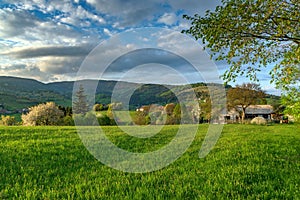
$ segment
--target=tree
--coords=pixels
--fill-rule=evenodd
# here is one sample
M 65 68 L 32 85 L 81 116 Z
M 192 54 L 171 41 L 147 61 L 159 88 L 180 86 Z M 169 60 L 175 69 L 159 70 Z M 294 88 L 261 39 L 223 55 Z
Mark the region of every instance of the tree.
M 137 111 L 133 119 L 133 122 L 137 125 L 146 125 L 150 124 L 151 120 L 149 116 L 146 112 L 141 111 Z
M 204 94 L 201 99 L 199 103 L 200 111 L 200 123 L 203 123 L 204 121 L 209 122 L 212 116 L 211 114 L 212 112 L 212 104 L 211 100 L 210 95 L 206 94 Z
M 264 98 L 265 94 L 264 93 L 260 88 L 258 84 L 249 83 L 245 84 L 245 83 L 241 85 L 237 85 L 236 88 L 232 88 L 228 90 L 227 97 L 227 101 L 228 109 L 234 109 L 237 111 L 241 111 L 242 116 L 242 122 L 244 122 L 246 108 L 250 106 L 251 105 L 255 105 L 261 103 Z
M 292 115 L 296 121 L 300 122 L 300 96 L 296 97 L 297 96 L 291 96 L 296 93 L 289 93 L 289 95 L 284 96 L 282 99 L 282 104 L 286 106 L 285 107 L 284 113 L 287 114 Z
M 300 13 L 300 0 L 294 0 L 222 0 L 223 5 L 216 7 L 215 11 L 207 11 L 205 16 L 194 15 L 193 17 L 185 15 L 183 17 L 191 21 L 192 25 L 188 30 L 183 30 L 184 33 L 190 34 L 197 39 L 201 39 L 205 46 L 212 52 L 212 56 L 218 60 L 226 60 L 230 67 L 223 75 L 223 79 L 227 82 L 234 80 L 239 76 L 245 74 L 250 80 L 254 81 L 258 80 L 256 74 L 268 65 L 273 65 L 273 69 L 269 72 L 272 77 L 271 82 L 275 82 L 276 86 L 283 89 L 288 97 L 292 93 L 297 93 L 294 96 L 300 97 L 300 87 L 299 83 L 300 77 Z
M 56 106 L 54 102 L 48 102 L 44 104 L 40 104 L 36 106 L 29 108 L 29 113 L 27 114 L 23 114 L 22 117 L 23 125 L 28 126 L 50 125 L 59 125 L 61 122 L 62 118 L 65 114 Z
M 84 89 L 82 85 L 81 86 L 80 84 L 79 89 L 76 93 L 76 101 L 73 102 L 73 113 L 76 114 L 86 114 L 89 110 L 89 105 L 87 101 L 87 97 L 84 93 Z
M 96 104 L 93 106 L 93 110 L 96 111 L 100 111 L 104 110 L 104 108 L 103 104 Z
M 58 107 L 64 114 L 64 116 L 72 116 L 72 107 L 67 106 L 67 107 L 62 106 L 58 106 Z
M 193 110 L 188 111 L 188 109 L 184 103 L 178 104 L 180 103 L 176 104 L 173 110 L 172 117 L 175 125 L 176 124 L 180 124 L 180 123 L 184 124 L 188 124 L 192 123 L 191 119 L 195 119 L 198 121 L 196 121 L 198 124 L 199 120 L 199 115 L 198 111 L 196 114 Z M 194 117 L 194 113 L 195 115 Z M 194 120 L 193 122 L 195 122 Z
M 178 102 L 174 108 L 173 113 L 173 117 L 175 121 L 176 124 L 179 124 L 181 120 L 181 107 L 179 103 Z
M 167 115 L 171 116 L 173 113 L 174 107 L 175 109 L 175 104 L 173 103 L 168 103 L 170 104 L 166 104 L 164 108 L 165 111 Z
M 117 103 L 114 102 L 110 104 L 109 103 L 108 108 L 106 113 L 107 117 L 109 117 L 111 121 L 111 125 L 115 125 L 118 120 L 117 115 L 114 114 L 114 111 L 121 110 L 123 108 L 123 104 L 121 102 Z

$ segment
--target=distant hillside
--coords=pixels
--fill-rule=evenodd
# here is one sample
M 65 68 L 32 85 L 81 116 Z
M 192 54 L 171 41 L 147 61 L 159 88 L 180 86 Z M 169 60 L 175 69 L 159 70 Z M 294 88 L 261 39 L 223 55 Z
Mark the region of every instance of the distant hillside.
M 0 110 L 3 106 L 7 110 L 13 111 L 25 108 L 45 102 L 52 101 L 59 105 L 66 106 L 71 106 L 73 86 L 74 82 L 73 81 L 63 82 L 58 82 L 45 84 L 35 80 L 13 77 L 8 77 L 0 76 Z M 137 88 L 130 100 L 132 107 L 154 103 L 159 103 L 163 104 L 176 101 L 176 98 L 173 93 L 168 93 L 169 89 L 159 85 L 149 84 L 145 85 L 130 83 L 133 86 Z M 109 104 L 111 100 L 111 94 L 117 82 L 116 81 L 94 80 L 84 80 L 85 84 L 89 84 L 94 85 L 96 81 L 98 85 L 96 92 L 96 102 L 104 104 Z
M 54 101 L 62 105 L 66 105 L 70 104 L 70 99 L 65 96 L 49 89 L 46 84 L 39 82 L 35 80 L 19 78 L 11 77 L 0 77 L 0 104 L 7 110 L 13 111 L 19 109 L 25 108 L 44 102 L 50 101 Z
M 61 106 L 71 106 L 72 102 L 73 81 L 59 82 L 45 84 L 35 80 L 21 78 L 0 76 L 0 109 L 4 109 L 12 111 L 18 110 L 42 103 L 52 101 Z M 166 87 L 161 85 L 151 84 L 145 84 L 145 85 L 133 83 L 126 83 L 123 90 L 127 90 L 126 85 L 128 86 L 137 88 L 131 97 L 130 100 L 131 109 L 143 105 L 147 105 L 155 103 L 164 105 L 164 104 L 172 102 L 177 102 L 177 98 L 169 88 L 171 88 L 175 91 L 177 91 L 182 95 L 189 94 L 190 86 L 186 85 L 178 86 L 170 86 Z M 112 92 L 117 83 L 116 81 L 94 80 L 84 80 L 85 84 L 89 84 L 94 85 L 98 83 L 98 86 L 96 92 L 96 103 L 110 104 Z M 208 94 L 207 84 L 201 83 L 191 84 L 198 98 L 202 96 L 207 96 Z M 279 104 L 280 97 L 272 95 L 267 95 L 267 102 L 273 104 Z M 213 88 L 217 84 L 208 84 Z M 225 88 L 229 88 L 232 86 L 228 86 Z

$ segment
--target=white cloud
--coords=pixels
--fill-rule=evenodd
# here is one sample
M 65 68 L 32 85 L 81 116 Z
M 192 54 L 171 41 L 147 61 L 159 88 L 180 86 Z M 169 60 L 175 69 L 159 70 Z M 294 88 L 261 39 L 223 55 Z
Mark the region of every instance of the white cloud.
M 105 19 L 100 16 L 94 14 L 89 12 L 81 6 L 79 6 L 75 8 L 74 6 L 71 10 L 72 11 L 66 12 L 70 14 L 69 18 L 73 19 L 73 25 L 80 25 L 80 22 L 86 20 L 91 20 L 99 24 L 104 24 L 106 23 Z
M 103 29 L 103 30 L 105 34 L 109 35 L 107 36 L 112 36 L 113 34 L 106 28 Z
M 172 25 L 176 23 L 177 21 L 177 16 L 173 13 L 166 13 L 158 19 L 159 24 L 160 23 L 163 23 L 167 25 Z
M 52 76 L 47 73 L 42 72 L 39 68 L 35 66 L 35 63 L 31 63 L 31 62 L 26 63 L 22 62 L 24 63 L 18 63 L 3 65 L 0 69 L 0 74 L 4 74 L 8 76 L 25 77 L 27 78 L 28 77 L 41 81 L 47 81 L 52 80 L 50 81 L 55 81 L 52 77 Z

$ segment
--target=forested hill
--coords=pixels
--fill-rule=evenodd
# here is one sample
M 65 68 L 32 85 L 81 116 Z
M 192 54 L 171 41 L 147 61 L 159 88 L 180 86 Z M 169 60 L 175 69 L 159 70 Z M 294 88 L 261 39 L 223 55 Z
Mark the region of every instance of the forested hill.
M 62 82 L 58 82 L 50 83 L 46 84 L 35 80 L 14 77 L 10 77 L 0 76 L 0 110 L 3 106 L 7 110 L 13 111 L 18 109 L 27 108 L 31 106 L 50 101 L 52 101 L 59 105 L 64 106 L 71 106 L 71 101 L 74 81 Z M 110 97 L 111 92 L 116 82 L 114 81 L 99 81 L 97 92 L 97 94 L 103 97 Z M 93 83 L 96 81 L 90 80 L 85 80 L 89 82 Z
M 61 106 L 71 106 L 71 101 L 74 81 L 62 82 L 55 82 L 46 84 L 35 80 L 13 77 L 0 76 L 0 109 L 3 109 L 13 111 L 50 101 L 52 101 Z M 137 89 L 132 96 L 130 102 L 134 106 L 147 105 L 152 103 L 165 104 L 171 102 L 176 102 L 177 100 L 174 94 L 166 87 L 160 85 L 150 84 L 143 85 L 141 84 L 130 83 L 132 86 L 137 88 Z M 111 100 L 111 94 L 117 82 L 116 81 L 94 80 L 83 80 L 88 84 L 94 85 L 98 83 L 96 95 L 96 103 L 109 104 Z M 185 86 L 167 86 L 183 90 L 187 87 Z M 194 84 L 193 87 L 202 87 L 205 89 L 205 84 Z
M 50 101 L 52 101 L 61 106 L 71 106 L 73 86 L 74 82 L 73 81 L 63 82 L 55 82 L 46 84 L 35 80 L 22 78 L 12 77 L 0 76 L 0 109 L 3 109 L 13 111 Z M 164 104 L 177 101 L 177 99 L 173 93 L 166 87 L 160 85 L 150 84 L 143 85 L 134 83 L 129 83 L 137 89 L 132 96 L 130 102 L 133 107 L 135 106 L 146 105 L 154 103 L 160 104 Z M 96 95 L 96 103 L 109 104 L 110 102 L 112 92 L 117 82 L 116 81 L 96 80 L 84 80 L 89 84 L 98 84 Z M 208 92 L 206 84 L 202 83 L 192 84 L 192 86 L 195 90 L 197 95 L 202 95 Z M 186 84 L 181 86 L 167 86 L 183 92 L 188 90 Z

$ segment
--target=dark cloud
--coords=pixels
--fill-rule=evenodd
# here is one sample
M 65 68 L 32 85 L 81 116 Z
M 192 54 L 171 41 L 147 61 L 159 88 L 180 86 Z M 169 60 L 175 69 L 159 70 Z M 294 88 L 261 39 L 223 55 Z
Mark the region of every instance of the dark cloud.
M 81 64 L 85 57 L 80 56 L 78 57 L 69 57 L 67 58 L 63 57 L 61 58 L 57 57 L 49 58 L 41 62 L 35 64 L 39 67 L 44 72 L 51 74 L 57 74 L 61 75 L 64 74 L 76 74 Z
M 49 47 L 41 47 L 33 48 L 35 47 L 20 49 L 22 50 L 13 50 L 9 52 L 2 54 L 3 55 L 7 55 L 22 59 L 27 58 L 48 57 L 48 56 L 57 57 L 70 57 L 85 56 L 92 50 L 92 46 L 65 46 L 61 47 L 57 46 L 51 46 Z
M 121 56 L 112 63 L 109 68 L 112 71 L 126 71 L 140 65 L 144 64 L 155 63 L 169 66 L 175 68 L 173 69 L 178 69 L 184 66 L 187 71 L 189 71 L 187 66 L 190 65 L 185 59 L 177 55 L 170 52 L 164 50 L 158 49 L 148 48 L 150 49 L 142 49 L 136 50 Z

